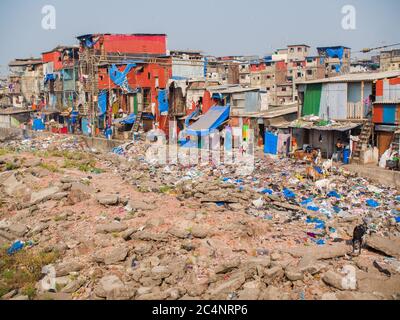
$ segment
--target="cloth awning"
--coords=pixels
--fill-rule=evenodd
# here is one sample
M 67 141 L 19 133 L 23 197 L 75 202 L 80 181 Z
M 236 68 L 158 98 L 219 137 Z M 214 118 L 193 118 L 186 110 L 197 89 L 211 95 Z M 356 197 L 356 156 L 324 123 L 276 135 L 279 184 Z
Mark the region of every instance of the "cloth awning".
M 230 106 L 214 106 L 196 122 L 186 129 L 185 133 L 189 135 L 198 135 L 205 136 L 210 134 L 210 131 L 217 128 L 225 122 L 229 118 L 230 114 Z

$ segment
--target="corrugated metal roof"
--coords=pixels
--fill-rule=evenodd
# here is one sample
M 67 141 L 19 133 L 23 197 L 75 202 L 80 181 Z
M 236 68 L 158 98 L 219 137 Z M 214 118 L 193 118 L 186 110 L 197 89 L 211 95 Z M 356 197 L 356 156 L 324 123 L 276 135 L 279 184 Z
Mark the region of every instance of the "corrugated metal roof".
M 260 118 L 269 119 L 298 112 L 298 110 L 297 105 L 296 107 L 283 108 L 279 108 L 279 110 L 270 110 L 262 112 L 255 112 L 249 113 L 250 112 L 235 113 L 233 109 L 231 115 L 231 116 L 236 117 Z
M 373 81 L 388 78 L 400 77 L 400 70 L 396 71 L 377 72 L 371 73 L 358 73 L 348 74 L 340 76 L 328 78 L 314 80 L 301 82 L 297 82 L 296 84 L 305 84 L 328 83 L 333 83 L 350 82 Z

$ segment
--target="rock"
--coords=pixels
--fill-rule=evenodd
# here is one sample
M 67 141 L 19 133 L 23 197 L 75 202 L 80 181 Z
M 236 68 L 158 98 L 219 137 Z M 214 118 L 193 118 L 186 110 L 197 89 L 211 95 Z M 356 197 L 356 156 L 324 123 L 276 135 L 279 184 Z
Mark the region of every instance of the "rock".
M 88 194 L 83 193 L 77 190 L 74 190 L 69 193 L 69 195 L 67 192 L 68 197 L 67 202 L 69 205 L 74 205 L 81 202 L 88 200 L 89 198 Z
M 137 289 L 137 295 L 140 296 L 148 294 L 152 292 L 152 287 L 141 287 Z
M 40 203 L 49 200 L 56 194 L 60 191 L 58 187 L 49 187 L 51 188 L 44 189 L 38 192 L 33 192 L 31 196 L 31 205 L 39 204 Z
M 189 231 L 181 227 L 172 227 L 168 232 L 172 235 L 176 237 L 181 239 L 185 239 L 189 237 Z
M 141 240 L 146 241 L 151 241 L 168 242 L 168 238 L 167 234 L 158 232 L 159 233 L 153 233 L 145 231 L 140 231 L 135 233 L 130 237 L 133 239 Z
M 244 210 L 244 206 L 242 204 L 238 203 L 231 203 L 227 206 L 233 211 L 239 211 Z
M 160 300 L 164 300 L 168 297 L 168 293 L 164 292 L 154 292 L 156 293 L 151 293 L 142 295 L 137 297 L 136 300 L 149 301 Z
M 306 256 L 311 257 L 315 260 L 323 260 L 335 258 L 344 256 L 352 250 L 351 247 L 345 244 L 335 244 L 333 245 L 329 245 L 314 247 L 305 247 L 303 246 L 295 248 L 287 249 L 285 251 L 295 257 L 304 257 Z
M 396 275 L 389 278 L 387 276 L 383 276 L 379 274 L 366 273 L 361 271 L 357 273 L 358 287 L 358 292 L 369 293 L 378 293 L 382 295 L 386 299 L 392 299 L 392 295 L 399 293 L 400 283 L 400 276 Z
M 271 254 L 271 260 L 274 261 L 278 261 L 282 259 L 282 255 L 276 252 L 275 252 Z
M 264 272 L 264 276 L 267 283 L 269 283 L 274 280 L 277 279 L 281 278 L 284 276 L 284 272 L 282 268 L 283 267 L 277 266 L 269 269 L 265 269 Z
M 117 276 L 113 275 L 109 275 L 102 278 L 99 282 L 94 291 L 97 296 L 111 300 L 126 300 L 131 299 L 135 296 L 136 290 L 131 286 L 126 286 Z
M 285 298 L 285 296 L 279 288 L 269 285 L 267 289 L 262 291 L 259 298 L 261 300 L 265 300 L 269 301 L 274 300 L 284 300 Z
M 325 264 L 321 263 L 318 262 L 314 257 L 314 256 L 307 255 L 302 258 L 299 263 L 297 267 L 297 269 L 301 272 L 306 272 L 312 274 L 310 275 L 314 275 L 320 272 L 325 268 Z
M 146 224 L 145 224 L 147 228 L 151 228 L 160 226 L 164 224 L 164 219 L 160 218 L 152 218 L 148 220 L 147 220 Z
M 156 280 L 160 279 L 164 279 L 171 275 L 171 273 L 172 273 L 168 267 L 164 266 L 157 266 L 153 268 L 152 268 L 151 272 L 152 278 Z
M 36 297 L 36 300 L 43 300 L 62 301 L 67 301 L 72 299 L 71 295 L 66 293 L 60 292 L 55 293 L 53 292 L 47 292 L 42 294 L 41 294 Z
M 34 236 L 41 233 L 49 228 L 49 225 L 46 223 L 40 223 L 36 225 L 35 226 L 29 233 L 29 236 Z
M 126 224 L 117 222 L 113 222 L 111 223 L 97 226 L 96 229 L 96 233 L 101 233 L 105 234 L 110 233 L 118 233 L 124 231 L 128 229 L 128 227 Z
M 111 206 L 118 205 L 119 201 L 119 196 L 117 195 L 101 195 L 97 196 L 97 199 L 100 204 L 107 206 Z
M 328 285 L 340 290 L 343 290 L 342 283 L 342 276 L 331 270 L 330 270 L 325 273 L 324 274 L 322 277 L 323 282 Z
M 67 197 L 70 194 L 67 192 L 59 192 L 55 194 L 50 198 L 53 200 L 59 201 L 60 200 Z
M 17 296 L 16 296 L 10 299 L 11 300 L 15 301 L 20 300 L 29 300 L 29 297 L 24 295 L 19 295 Z
M 153 204 L 149 204 L 144 202 L 139 201 L 137 202 L 129 201 L 126 207 L 127 209 L 127 211 L 149 211 L 157 209 L 157 206 Z
M 217 274 L 225 274 L 239 267 L 240 263 L 240 259 L 233 259 L 235 260 L 226 261 L 216 267 L 215 272 Z
M 145 242 L 139 242 L 137 243 L 136 243 L 133 250 L 136 254 L 143 255 L 147 254 L 148 253 L 152 250 L 153 247 L 151 243 Z
M 400 237 L 395 237 L 385 238 L 377 235 L 373 235 L 366 238 L 366 242 L 365 242 L 367 246 L 384 253 L 385 254 L 392 257 L 400 258 Z
M 336 296 L 337 300 L 349 300 L 353 301 L 358 300 L 380 300 L 383 298 L 380 296 L 372 293 L 352 292 L 347 291 L 343 292 L 339 292 L 335 293 L 335 298 Z
M 115 247 L 102 249 L 96 252 L 93 257 L 96 262 L 103 263 L 106 265 L 116 264 L 116 263 L 124 261 L 128 255 L 129 251 L 129 247 L 120 245 Z
M 336 294 L 334 293 L 332 293 L 328 292 L 330 293 L 325 293 L 321 296 L 321 300 L 326 301 L 332 301 L 339 300 Z
M 304 278 L 304 276 L 302 272 L 293 268 L 288 268 L 285 270 L 285 274 L 288 279 L 293 282 L 293 281 L 297 281 L 305 279 Z
M 72 260 L 70 261 L 63 262 L 55 266 L 56 272 L 57 277 L 60 277 L 68 275 L 72 272 L 77 272 L 83 269 L 84 267 L 84 265 L 76 261 Z
M 229 294 L 238 290 L 244 284 L 246 280 L 244 275 L 239 273 L 236 277 L 226 281 L 225 280 L 221 282 L 216 284 L 215 288 L 208 291 L 208 293 L 210 297 L 210 299 L 215 300 L 225 300 L 227 299 Z
M 210 236 L 210 232 L 209 228 L 197 224 L 192 227 L 191 233 L 193 237 L 203 239 L 209 236 Z
M 133 228 L 130 228 L 126 230 L 121 233 L 121 237 L 126 241 L 132 240 L 131 239 L 131 237 L 137 230 Z
M 241 267 L 246 268 L 255 268 L 258 266 L 260 266 L 264 268 L 269 268 L 271 264 L 271 260 L 269 256 L 264 256 L 260 257 L 256 257 L 250 258 L 241 262 Z
M 14 289 L 15 290 L 12 290 L 9 292 L 5 294 L 1 297 L 1 300 L 7 300 L 11 299 L 17 295 L 18 294 L 18 290 Z
M 86 282 L 86 278 L 84 277 L 80 277 L 76 280 L 74 280 L 68 283 L 61 291 L 61 292 L 65 293 L 69 293 L 71 294 L 75 292 L 81 288 L 85 283 Z
M 238 294 L 238 300 L 258 300 L 261 294 L 262 290 L 266 289 L 265 288 L 265 284 L 260 281 L 250 281 L 252 282 L 248 282 L 243 285 L 243 290 L 239 291 Z
M 28 229 L 26 225 L 24 225 L 16 223 L 9 226 L 8 230 L 12 233 L 19 237 L 23 237 L 28 231 Z

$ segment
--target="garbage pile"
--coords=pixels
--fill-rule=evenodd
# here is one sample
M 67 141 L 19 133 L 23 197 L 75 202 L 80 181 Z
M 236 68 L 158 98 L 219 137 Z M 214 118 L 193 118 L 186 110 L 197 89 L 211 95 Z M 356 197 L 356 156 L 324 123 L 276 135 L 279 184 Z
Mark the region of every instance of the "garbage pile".
M 47 135 L 49 136 L 37 137 L 28 139 L 16 140 L 11 140 L 5 141 L 2 145 L 2 147 L 14 150 L 18 152 L 23 152 L 27 151 L 31 152 L 38 151 L 54 150 L 61 151 L 89 151 L 84 141 L 78 137 L 69 136 L 53 135 Z
M 366 221 L 371 232 L 382 234 L 388 230 L 388 226 L 394 226 L 400 222 L 400 192 L 394 188 L 376 185 L 342 168 L 333 168 L 328 172 L 324 172 L 324 179 L 313 182 L 306 177 L 306 163 L 293 160 L 262 157 L 255 160 L 254 170 L 248 173 L 241 172 L 242 164 L 230 164 L 212 165 L 205 163 L 186 165 L 178 164 L 158 165 L 147 159 L 145 155 L 149 145 L 137 143 L 129 143 L 112 151 L 129 160 L 133 171 L 136 167 L 149 172 L 152 182 L 160 187 L 165 186 L 173 189 L 179 200 L 198 199 L 202 204 L 211 203 L 230 209 L 245 210 L 249 215 L 268 220 L 286 222 L 296 221 L 301 224 L 304 234 L 303 242 L 308 245 L 324 245 L 337 242 L 350 235 L 339 231 L 335 226 L 341 223 L 355 221 L 360 223 Z M 134 177 L 131 182 L 140 188 L 143 183 Z

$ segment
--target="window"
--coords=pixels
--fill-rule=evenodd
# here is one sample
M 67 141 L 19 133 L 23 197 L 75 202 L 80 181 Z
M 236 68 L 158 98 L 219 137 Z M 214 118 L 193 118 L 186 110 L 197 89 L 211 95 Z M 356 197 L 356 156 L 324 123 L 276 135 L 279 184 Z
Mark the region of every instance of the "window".
M 270 91 L 270 87 L 267 87 L 266 90 L 269 91 Z
M 302 52 L 302 48 L 300 47 L 298 47 L 297 51 L 300 52 Z
M 152 73 L 148 72 L 148 77 L 149 81 L 151 78 L 151 74 Z
M 287 92 L 286 87 L 281 87 L 281 91 L 284 92 L 286 92 L 286 90 Z
M 307 75 L 312 75 L 313 74 L 313 70 L 307 70 Z
M 293 53 L 294 53 L 294 48 L 290 48 L 290 52 Z
M 302 73 L 300 72 L 298 72 L 297 75 L 297 77 L 302 77 Z

